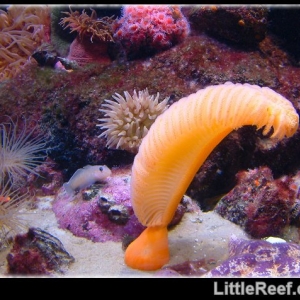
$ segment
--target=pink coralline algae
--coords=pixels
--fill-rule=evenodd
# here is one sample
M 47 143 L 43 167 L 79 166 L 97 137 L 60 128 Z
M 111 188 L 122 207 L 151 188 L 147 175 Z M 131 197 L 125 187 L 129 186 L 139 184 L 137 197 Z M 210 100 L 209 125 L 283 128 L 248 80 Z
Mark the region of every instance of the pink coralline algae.
M 253 237 L 257 238 L 261 238 L 269 236 L 279 236 L 283 234 L 284 230 L 291 222 L 291 211 L 296 201 L 295 178 L 284 176 L 275 180 L 269 167 L 259 167 L 261 168 L 239 172 L 237 176 L 238 182 L 235 188 L 234 188 L 220 200 L 215 209 L 221 216 L 243 227 L 245 231 Z
M 98 191 L 98 185 L 94 185 L 89 189 L 83 190 L 73 197 L 68 196 L 63 189 L 59 192 L 53 204 L 53 209 L 60 227 L 71 231 L 75 236 L 84 237 L 95 242 L 116 241 L 121 241 L 125 235 L 135 236 L 139 235 L 144 228 L 138 221 L 133 212 L 130 201 L 130 192 L 129 188 L 130 174 L 129 176 L 130 169 L 112 170 L 112 176 L 107 178 L 105 182 L 101 184 Z M 118 214 L 121 221 L 116 219 Z
M 180 7 L 176 6 L 170 6 L 164 5 L 160 6 L 140 5 L 123 6 L 123 16 L 113 25 L 115 33 L 113 37 L 122 44 L 129 59 L 150 55 L 157 52 L 171 48 L 174 45 L 182 41 L 189 35 L 190 29 L 189 23 L 181 11 Z
M 232 237 L 229 244 L 230 251 L 229 258 L 215 268 L 206 273 L 203 277 L 222 277 L 226 276 L 231 277 L 290 277 L 295 276 L 299 277 L 300 273 L 300 245 L 295 243 L 271 243 L 264 240 L 245 240 Z
M 131 203 L 130 196 L 130 168 L 125 167 L 123 168 L 112 168 L 112 175 L 106 178 L 105 182 L 92 185 L 91 187 L 81 191 L 73 197 L 67 195 L 63 188 L 59 191 L 53 204 L 53 209 L 60 227 L 71 231 L 75 236 L 84 237 L 95 242 L 100 242 L 113 241 L 117 242 L 127 240 L 131 240 L 137 237 L 145 228 L 138 220 L 134 213 Z M 193 210 L 193 206 L 189 202 L 188 198 L 183 198 L 169 227 L 171 227 L 179 223 L 185 212 Z
M 166 267 L 155 273 L 158 276 L 170 277 L 191 276 L 195 276 L 208 278 L 215 277 L 287 277 L 300 275 L 300 245 L 295 243 L 281 242 L 272 243 L 265 240 L 248 240 L 240 239 L 233 235 L 230 239 L 229 244 L 229 257 L 221 263 L 212 269 L 208 264 L 215 263 L 202 259 L 193 261 L 189 261 L 175 265 Z

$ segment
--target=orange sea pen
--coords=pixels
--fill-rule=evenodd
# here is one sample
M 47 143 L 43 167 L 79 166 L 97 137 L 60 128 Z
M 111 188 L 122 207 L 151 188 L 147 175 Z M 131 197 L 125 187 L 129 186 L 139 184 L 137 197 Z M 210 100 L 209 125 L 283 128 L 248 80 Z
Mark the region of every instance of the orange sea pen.
M 245 125 L 255 125 L 258 129 L 264 127 L 263 134 L 267 134 L 273 129 L 271 137 L 279 140 L 283 138 L 292 136 L 297 130 L 299 123 L 299 117 L 290 101 L 269 88 L 246 84 L 235 84 L 228 82 L 221 85 L 210 86 L 178 101 L 156 119 L 141 144 L 133 164 L 131 182 L 131 199 L 134 211 L 140 222 L 148 228 L 134 241 L 126 248 L 125 261 L 129 267 L 144 270 L 154 270 L 160 268 L 169 261 L 168 236 L 167 227 L 173 217 L 178 205 L 195 174 L 211 152 L 231 131 Z

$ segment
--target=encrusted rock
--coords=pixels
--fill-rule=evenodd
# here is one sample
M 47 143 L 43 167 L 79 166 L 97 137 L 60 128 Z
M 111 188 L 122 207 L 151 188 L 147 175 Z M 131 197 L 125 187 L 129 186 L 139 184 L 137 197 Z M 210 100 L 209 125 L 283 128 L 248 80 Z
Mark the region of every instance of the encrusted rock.
M 237 7 L 215 6 L 200 6 L 191 8 L 188 13 L 190 14 L 189 19 L 193 27 L 198 30 L 202 30 L 214 35 L 238 44 L 249 45 L 254 45 L 263 40 L 266 34 L 267 28 L 268 9 L 262 6 L 258 7 L 239 6 Z
M 238 182 L 236 186 L 226 195 L 220 200 L 215 209 L 221 216 L 243 227 L 247 233 L 256 238 L 261 238 L 269 236 L 280 236 L 283 232 L 285 228 L 290 222 L 290 213 L 295 201 L 295 192 L 290 186 L 295 184 L 292 179 L 286 176 L 279 178 L 275 180 L 270 169 L 266 167 L 259 167 L 261 168 L 246 171 L 242 171 L 237 174 Z
M 130 198 L 130 177 L 131 169 L 129 165 L 128 167 L 112 168 L 112 176 L 110 176 L 98 191 L 99 194 L 92 199 L 88 201 L 83 200 L 82 193 L 78 193 L 75 197 L 71 198 L 61 189 L 53 202 L 52 207 L 57 219 L 60 228 L 69 230 L 76 236 L 88 238 L 94 242 L 100 242 L 113 241 L 117 242 L 122 240 L 123 236 L 127 234 L 136 237 L 143 231 L 144 227 L 137 219 L 132 208 Z
M 128 210 L 125 206 L 121 205 L 112 205 L 108 210 L 108 218 L 113 222 L 117 224 L 126 224 L 129 219 L 130 216 Z
M 86 190 L 82 192 L 82 199 L 88 201 L 92 199 L 97 195 L 98 191 L 98 189 L 91 188 L 91 189 Z
M 194 202 L 193 202 L 191 198 L 186 195 L 184 195 L 176 210 L 173 218 L 170 223 L 169 222 L 168 228 L 173 228 L 171 227 L 175 226 L 180 223 L 181 220 L 185 213 L 186 212 L 190 212 L 195 211 L 197 204 Z
M 100 198 L 99 196 L 98 203 L 97 201 L 98 206 L 103 213 L 107 213 L 111 206 L 115 205 L 115 201 L 114 201 L 103 196 L 101 196 Z
M 291 277 L 296 276 L 297 278 L 300 274 L 299 257 L 300 259 L 300 245 L 295 243 L 272 243 L 262 240 L 245 240 L 232 237 L 229 244 L 230 251 L 230 255 L 228 259 L 215 268 L 206 273 L 203 277 L 216 277 L 220 276 L 222 277 L 226 276 L 231 277 Z
M 55 237 L 45 231 L 38 228 L 30 228 L 26 234 L 16 236 L 14 242 L 11 252 L 7 255 L 8 269 L 8 274 L 15 274 L 24 275 L 28 274 L 37 275 L 49 275 L 55 272 L 64 273 L 66 267 L 74 261 L 74 257 L 69 254 L 65 249 L 62 243 Z

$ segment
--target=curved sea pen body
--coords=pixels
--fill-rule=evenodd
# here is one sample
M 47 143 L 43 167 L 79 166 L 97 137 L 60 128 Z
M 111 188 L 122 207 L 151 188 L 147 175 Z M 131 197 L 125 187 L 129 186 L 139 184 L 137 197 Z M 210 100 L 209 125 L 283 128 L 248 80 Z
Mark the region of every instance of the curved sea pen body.
M 298 116 L 292 104 L 282 96 L 270 89 L 246 84 L 237 84 L 227 83 L 222 85 L 208 87 L 180 100 L 174 104 L 165 112 L 157 118 L 144 139 L 135 158 L 132 169 L 131 188 L 131 196 L 133 208 L 138 218 L 143 225 L 159 230 L 166 227 L 172 219 L 176 209 L 181 199 L 197 171 L 208 156 L 221 140 L 233 130 L 246 125 L 255 125 L 259 128 L 265 126 L 263 133 L 267 134 L 272 126 L 274 131 L 271 137 L 280 139 L 285 136 L 289 137 L 294 134 L 298 127 Z M 139 256 L 143 256 L 143 252 L 140 248 L 137 252 L 132 250 L 138 242 L 134 241 L 128 248 L 125 255 L 125 260 L 128 265 L 135 268 L 150 270 L 148 261 L 145 268 Z M 147 260 L 155 260 L 155 256 L 150 259 L 147 255 Z M 149 234 L 146 228 L 145 235 Z M 164 258 L 163 264 L 168 260 Z M 140 244 L 137 248 L 144 247 Z

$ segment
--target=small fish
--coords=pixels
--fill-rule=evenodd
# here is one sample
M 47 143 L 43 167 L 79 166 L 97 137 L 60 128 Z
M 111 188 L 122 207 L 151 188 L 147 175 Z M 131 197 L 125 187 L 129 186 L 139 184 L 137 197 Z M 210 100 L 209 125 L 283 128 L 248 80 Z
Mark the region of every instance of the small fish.
M 88 165 L 84 167 L 77 170 L 73 175 L 68 182 L 64 183 L 63 186 L 65 190 L 70 196 L 74 195 L 76 190 L 80 190 L 86 188 L 94 183 L 98 181 L 102 181 L 111 175 L 111 170 L 105 165 L 96 165 L 94 166 Z

